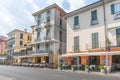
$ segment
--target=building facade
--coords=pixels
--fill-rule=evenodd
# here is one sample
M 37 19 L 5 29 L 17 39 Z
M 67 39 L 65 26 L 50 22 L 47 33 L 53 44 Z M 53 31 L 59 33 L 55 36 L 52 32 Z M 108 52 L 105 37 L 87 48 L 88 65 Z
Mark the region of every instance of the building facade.
M 6 37 L 0 36 L 0 64 L 4 64 L 5 62 L 6 49 Z
M 116 66 L 116 68 L 120 68 L 120 66 L 118 66 L 120 63 L 120 58 L 119 60 L 120 54 L 120 42 L 119 38 L 120 28 L 120 2 L 119 0 L 101 0 L 91 4 L 79 9 L 66 14 L 65 17 L 68 20 L 66 21 L 67 27 L 67 54 L 64 54 L 60 57 L 65 57 L 66 59 L 66 63 L 69 64 L 75 64 L 92 65 L 97 65 Z M 107 36 L 107 37 L 105 36 L 106 34 Z M 104 11 L 105 8 L 105 13 Z M 106 26 L 105 24 L 106 21 Z M 102 2 L 104 1 L 104 3 Z M 105 19 L 105 23 L 104 21 Z
M 58 62 L 58 55 L 61 54 L 65 53 L 66 51 L 65 52 L 66 44 L 66 23 L 64 18 L 63 17 L 63 16 L 66 12 L 62 9 L 56 4 L 52 4 L 54 5 L 51 5 L 41 10 L 34 13 L 33 14 L 34 18 L 35 16 L 35 22 L 34 39 L 34 43 L 30 44 L 33 46 L 33 49 L 35 61 L 34 63 L 45 63 L 43 62 L 51 64 L 54 68 L 57 66 Z
M 27 32 L 26 28 L 25 31 L 20 30 L 16 29 L 12 31 L 7 34 L 8 35 L 7 42 L 7 51 L 6 49 L 7 53 L 7 58 L 8 62 L 7 60 L 8 63 L 15 62 L 20 62 L 21 60 L 20 56 L 25 55 L 26 55 L 26 48 L 27 44 L 31 43 L 32 39 L 32 34 Z

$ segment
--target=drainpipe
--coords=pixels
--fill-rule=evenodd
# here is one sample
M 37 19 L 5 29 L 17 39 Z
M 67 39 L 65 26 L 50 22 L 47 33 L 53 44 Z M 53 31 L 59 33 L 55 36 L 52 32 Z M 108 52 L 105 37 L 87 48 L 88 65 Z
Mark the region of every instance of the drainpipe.
M 104 0 L 101 0 L 103 4 L 103 11 L 104 23 L 105 35 L 105 51 L 107 52 L 106 55 L 106 62 L 105 66 L 108 67 L 108 53 L 107 48 L 108 46 L 106 41 L 107 37 L 107 28 L 106 15 L 105 2 Z

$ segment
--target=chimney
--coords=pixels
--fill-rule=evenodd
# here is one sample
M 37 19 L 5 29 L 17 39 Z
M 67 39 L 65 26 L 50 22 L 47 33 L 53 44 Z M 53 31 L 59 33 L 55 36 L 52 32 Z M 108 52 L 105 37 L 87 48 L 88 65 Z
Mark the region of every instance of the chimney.
M 32 27 L 31 25 L 32 30 L 32 34 L 34 34 L 35 28 L 34 24 Z
M 25 32 L 27 32 L 27 29 L 24 29 Z

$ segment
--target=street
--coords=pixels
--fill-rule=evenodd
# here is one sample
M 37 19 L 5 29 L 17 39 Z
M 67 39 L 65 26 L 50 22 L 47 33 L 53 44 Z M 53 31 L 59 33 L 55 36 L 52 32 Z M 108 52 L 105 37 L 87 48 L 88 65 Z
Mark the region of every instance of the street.
M 25 67 L 19 66 L 21 67 L 17 66 L 8 66 L 0 65 L 0 76 L 6 76 L 12 78 L 14 80 L 120 80 L 120 77 L 115 77 L 104 75 L 96 75 L 90 74 L 80 73 L 68 72 L 56 70 L 49 69 L 37 68 L 29 67 Z

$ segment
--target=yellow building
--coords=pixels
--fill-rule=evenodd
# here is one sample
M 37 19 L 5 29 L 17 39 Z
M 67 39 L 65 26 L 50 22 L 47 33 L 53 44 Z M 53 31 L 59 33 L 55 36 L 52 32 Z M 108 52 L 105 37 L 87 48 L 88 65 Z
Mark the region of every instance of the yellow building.
M 27 47 L 26 47 L 28 43 L 31 43 L 32 39 L 32 34 L 26 31 L 28 30 L 26 28 L 25 31 L 20 30 L 16 29 L 12 31 L 7 34 L 8 35 L 7 42 L 7 51 L 6 49 L 7 53 L 7 58 L 8 62 L 7 60 L 8 63 L 15 61 L 13 62 L 20 62 L 21 61 L 20 56 L 25 55 L 26 55 L 27 50 L 26 52 Z

